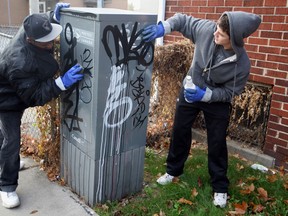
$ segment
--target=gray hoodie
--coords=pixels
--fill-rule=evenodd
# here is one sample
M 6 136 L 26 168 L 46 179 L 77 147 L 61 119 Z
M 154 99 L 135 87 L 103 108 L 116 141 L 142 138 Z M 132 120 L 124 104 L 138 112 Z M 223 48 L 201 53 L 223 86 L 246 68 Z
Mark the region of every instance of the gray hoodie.
M 250 13 L 238 11 L 236 12 L 226 12 L 221 15 L 227 14 L 228 16 L 230 28 L 230 39 L 235 55 L 232 56 L 214 65 L 211 64 L 214 52 L 217 46 L 214 41 L 214 36 L 213 34 L 216 30 L 216 23 L 209 20 L 195 18 L 184 14 L 177 13 L 172 17 L 163 22 L 162 22 L 165 30 L 165 34 L 175 31 L 181 32 L 186 38 L 191 39 L 195 46 L 194 55 L 191 67 L 188 72 L 192 77 L 194 83 L 201 88 L 206 88 L 206 92 L 202 100 L 205 102 L 231 102 L 234 95 L 239 95 L 243 90 L 248 79 L 251 65 L 248 56 L 244 47 L 244 43 L 243 39 L 247 37 L 257 30 L 261 22 L 260 16 Z

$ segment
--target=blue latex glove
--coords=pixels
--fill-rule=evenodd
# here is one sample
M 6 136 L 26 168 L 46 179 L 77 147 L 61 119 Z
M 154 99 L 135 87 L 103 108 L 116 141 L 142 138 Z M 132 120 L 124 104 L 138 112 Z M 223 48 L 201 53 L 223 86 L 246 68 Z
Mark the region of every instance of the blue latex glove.
M 142 33 L 142 37 L 145 42 L 149 42 L 159 37 L 165 36 L 164 35 L 165 31 L 162 22 L 160 22 L 156 25 L 152 25 L 148 26 L 145 28 L 144 29 Z
M 206 91 L 206 88 L 204 88 L 202 89 L 197 86 L 196 85 L 196 89 L 185 89 L 184 92 L 184 96 L 187 100 L 192 102 L 201 101 Z
M 59 24 L 60 20 L 60 12 L 61 8 L 66 8 L 70 7 L 70 3 L 64 3 L 60 2 L 56 4 L 54 11 L 54 17 L 53 15 L 54 20 L 58 22 Z
M 78 81 L 82 80 L 84 76 L 81 72 L 83 68 L 82 67 L 80 64 L 76 64 L 65 73 L 63 77 L 61 77 L 63 83 L 65 87 L 65 88 L 69 88 L 72 85 Z

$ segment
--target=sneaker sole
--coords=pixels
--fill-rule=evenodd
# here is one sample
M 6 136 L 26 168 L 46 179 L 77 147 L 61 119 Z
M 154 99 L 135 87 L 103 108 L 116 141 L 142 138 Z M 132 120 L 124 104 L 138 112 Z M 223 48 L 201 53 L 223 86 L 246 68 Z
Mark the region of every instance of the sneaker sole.
M 2 202 L 3 207 L 10 209 L 13 208 L 20 206 L 20 202 L 18 203 L 17 203 L 13 205 L 7 205 L 3 203 Z

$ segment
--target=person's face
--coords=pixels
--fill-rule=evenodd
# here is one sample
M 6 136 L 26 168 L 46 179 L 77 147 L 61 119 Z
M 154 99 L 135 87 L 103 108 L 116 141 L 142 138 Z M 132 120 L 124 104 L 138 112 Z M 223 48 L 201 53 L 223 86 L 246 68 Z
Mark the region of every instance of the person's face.
M 220 28 L 218 24 L 217 26 L 217 30 L 214 33 L 214 40 L 217 45 L 221 45 L 225 48 L 223 49 L 230 49 L 232 48 L 230 39 L 229 35 Z
M 47 42 L 38 42 L 34 40 L 29 39 L 28 42 L 39 48 L 47 50 L 51 50 L 53 48 L 54 44 L 54 40 Z

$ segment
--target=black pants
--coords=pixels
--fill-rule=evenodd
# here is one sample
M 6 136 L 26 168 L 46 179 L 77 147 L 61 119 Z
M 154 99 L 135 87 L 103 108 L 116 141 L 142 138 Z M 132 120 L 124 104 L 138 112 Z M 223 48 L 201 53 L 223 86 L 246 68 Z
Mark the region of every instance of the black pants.
M 16 190 L 18 183 L 18 176 L 20 161 L 20 155 L 19 157 L 20 149 L 20 141 L 21 137 L 20 133 L 21 119 L 24 112 L 0 112 L 0 191 L 11 192 Z
M 172 138 L 167 159 L 167 173 L 173 176 L 180 176 L 183 172 L 184 164 L 188 157 L 191 145 L 192 133 L 191 131 L 192 125 L 200 111 L 202 111 L 204 115 L 207 131 L 208 153 L 208 168 L 211 179 L 211 184 L 214 192 L 223 193 L 227 193 L 228 191 L 229 181 L 227 177 L 228 161 L 228 155 L 226 139 L 228 124 L 229 126 L 229 120 L 231 107 L 231 103 L 224 103 L 220 102 L 208 103 L 203 102 L 187 103 L 184 99 L 182 90 L 181 92 L 176 107 Z

